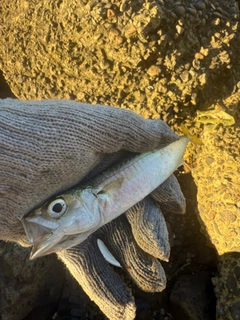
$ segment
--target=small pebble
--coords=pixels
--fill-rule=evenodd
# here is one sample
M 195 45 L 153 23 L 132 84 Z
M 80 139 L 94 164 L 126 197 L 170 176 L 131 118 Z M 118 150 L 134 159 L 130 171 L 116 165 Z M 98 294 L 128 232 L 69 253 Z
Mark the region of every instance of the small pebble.
M 196 9 L 200 10 L 204 10 L 206 7 L 205 3 L 201 1 L 199 1 L 194 4 L 194 5 Z
M 160 74 L 161 73 L 161 69 L 157 66 L 153 65 L 147 70 L 147 74 L 151 76 L 156 76 Z
M 183 82 L 188 82 L 189 81 L 191 76 L 189 72 L 188 71 L 184 71 L 184 72 L 180 74 L 180 78 L 181 78 Z
M 214 13 L 213 11 L 213 16 L 215 17 L 224 18 L 219 12 L 215 11 Z
M 204 59 L 204 55 L 203 54 L 198 52 L 198 53 L 195 54 L 195 59 L 199 60 L 203 60 Z
M 166 89 L 168 88 L 160 83 L 158 87 L 158 92 L 162 93 L 166 93 L 168 89 Z
M 201 40 L 201 44 L 202 46 L 206 46 L 208 44 L 208 40 L 207 37 L 202 37 Z
M 181 17 L 185 15 L 185 8 L 182 6 L 176 6 L 173 10 L 175 14 L 179 17 Z
M 235 7 L 229 7 L 231 8 L 227 9 L 230 14 L 236 14 L 237 12 L 237 11 Z
M 201 47 L 200 51 L 201 55 L 202 53 L 205 57 L 208 56 L 209 52 L 209 50 L 210 49 Z
M 108 68 L 109 67 L 109 63 L 106 61 L 101 61 L 99 65 L 102 70 L 104 70 Z
M 203 86 L 205 85 L 207 81 L 207 77 L 206 73 L 204 73 L 200 75 L 199 78 L 200 85 Z
M 182 26 L 178 25 L 176 25 L 176 28 L 177 32 L 179 35 L 183 33 L 184 32 L 184 28 Z
M 215 19 L 211 20 L 210 25 L 215 26 L 216 24 L 216 26 L 220 24 L 221 21 L 220 18 L 213 18 Z
M 196 15 L 197 14 L 197 10 L 191 8 L 187 8 L 187 12 L 193 15 Z

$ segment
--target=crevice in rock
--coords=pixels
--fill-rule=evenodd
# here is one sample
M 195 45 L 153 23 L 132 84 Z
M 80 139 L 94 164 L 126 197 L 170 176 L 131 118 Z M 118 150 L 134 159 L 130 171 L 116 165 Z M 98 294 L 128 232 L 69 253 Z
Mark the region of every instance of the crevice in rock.
M 12 92 L 3 75 L 3 73 L 0 69 L 0 97 L 1 99 L 8 98 L 16 98 Z

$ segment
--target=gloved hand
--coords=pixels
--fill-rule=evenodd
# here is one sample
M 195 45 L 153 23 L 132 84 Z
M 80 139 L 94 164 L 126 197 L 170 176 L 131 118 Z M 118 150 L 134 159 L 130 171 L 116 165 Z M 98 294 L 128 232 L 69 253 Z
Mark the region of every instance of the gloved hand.
M 110 319 L 114 319 L 131 320 L 135 318 L 136 309 L 133 297 L 130 290 L 121 280 L 113 270 L 106 262 L 101 254 L 97 244 L 97 240 L 101 239 L 113 255 L 139 288 L 147 292 L 160 292 L 165 288 L 166 282 L 165 274 L 160 262 L 156 259 L 167 260 L 170 253 L 170 249 L 167 230 L 164 218 L 159 208 L 155 205 L 151 199 L 146 198 L 127 211 L 126 215 L 123 215 L 101 228 L 89 237 L 88 240 L 77 246 L 58 253 L 58 256 L 64 261 L 68 268 L 81 285 L 84 290 L 90 297 Z M 165 210 L 178 213 L 182 213 L 185 209 L 185 202 L 175 176 L 171 176 L 158 188 L 154 191 L 154 195 L 160 198 L 165 194 L 164 205 Z
M 57 100 L 26 102 L 8 99 L 0 101 L 0 194 L 1 198 L 0 217 L 0 236 L 2 240 L 15 241 L 24 246 L 30 245 L 27 240 L 20 221 L 21 217 L 44 202 L 50 197 L 63 191 L 79 182 L 105 155 L 124 150 L 135 152 L 142 152 L 162 147 L 174 141 L 177 137 L 163 121 L 146 120 L 129 111 L 109 107 L 88 105 L 69 101 Z M 158 209 L 147 200 L 141 202 L 129 211 L 126 216 L 132 227 L 132 232 L 129 224 L 124 216 L 119 218 L 105 226 L 80 245 L 62 252 L 58 254 L 92 300 L 96 302 L 107 316 L 113 319 L 134 319 L 135 308 L 134 301 L 129 289 L 123 284 L 101 255 L 96 242 L 97 238 L 102 238 L 115 256 L 141 288 L 148 291 L 161 291 L 165 285 L 165 279 L 164 272 L 156 257 L 167 258 L 169 248 L 165 239 L 162 243 L 157 241 L 162 224 L 153 223 L 152 216 L 158 220 L 165 222 Z M 163 205 L 173 208 L 178 206 L 179 211 L 184 211 L 185 202 L 176 179 L 171 177 L 152 195 L 161 201 L 166 198 Z M 166 239 L 166 233 L 159 238 Z M 149 241 L 156 244 L 149 246 Z M 143 249 L 150 254 L 145 253 Z

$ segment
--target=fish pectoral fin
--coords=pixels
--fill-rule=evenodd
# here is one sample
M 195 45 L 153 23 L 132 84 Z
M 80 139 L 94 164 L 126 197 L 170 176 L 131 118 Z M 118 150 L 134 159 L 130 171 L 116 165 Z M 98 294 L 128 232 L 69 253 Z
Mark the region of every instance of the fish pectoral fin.
M 102 240 L 98 239 L 97 240 L 97 244 L 99 249 L 101 253 L 105 259 L 106 261 L 115 266 L 118 267 L 122 268 L 121 264 L 119 262 L 112 254 L 106 246 Z
M 103 194 L 107 194 L 110 192 L 108 191 L 118 190 L 121 186 L 123 182 L 124 178 L 123 176 L 120 177 L 116 178 L 116 180 L 113 176 L 112 179 L 107 179 L 111 181 L 109 181 L 105 183 L 101 184 L 99 188 L 93 189 L 93 194 L 97 197 L 99 195 Z

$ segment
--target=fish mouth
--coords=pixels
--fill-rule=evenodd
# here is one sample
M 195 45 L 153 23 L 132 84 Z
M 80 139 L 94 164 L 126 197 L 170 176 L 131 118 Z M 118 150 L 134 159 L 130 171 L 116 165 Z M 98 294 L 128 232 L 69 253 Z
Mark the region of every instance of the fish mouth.
M 26 234 L 28 239 L 33 245 L 30 257 L 31 260 L 36 258 L 56 251 L 52 250 L 57 243 L 62 239 L 60 233 L 54 233 L 54 229 L 57 229 L 59 225 L 57 222 L 51 223 L 45 223 L 44 226 L 41 220 L 30 217 L 26 217 L 21 220 Z
M 31 252 L 30 256 L 30 260 L 33 260 L 39 257 L 43 256 L 56 252 L 55 247 L 55 246 L 59 241 L 59 237 L 55 237 L 47 235 L 43 237 L 36 239 L 33 243 L 32 251 Z
M 93 228 L 84 232 L 76 234 L 66 235 L 62 232 L 58 230 L 58 226 L 59 226 L 57 222 L 53 224 L 51 223 L 48 227 L 47 223 L 43 226 L 37 219 L 28 217 L 30 218 L 23 218 L 22 223 L 26 234 L 30 242 L 33 244 L 32 249 L 30 256 L 30 261 L 40 257 L 53 253 L 59 252 L 61 251 L 77 245 L 84 241 L 86 238 L 98 229 L 98 227 Z
M 33 260 L 39 257 L 54 253 L 60 252 L 82 243 L 85 240 L 98 228 L 94 228 L 94 229 L 82 233 L 71 235 L 66 235 L 62 236 L 57 234 L 54 234 L 50 236 L 48 235 L 39 240 L 34 240 L 32 250 L 30 256 L 30 260 Z

